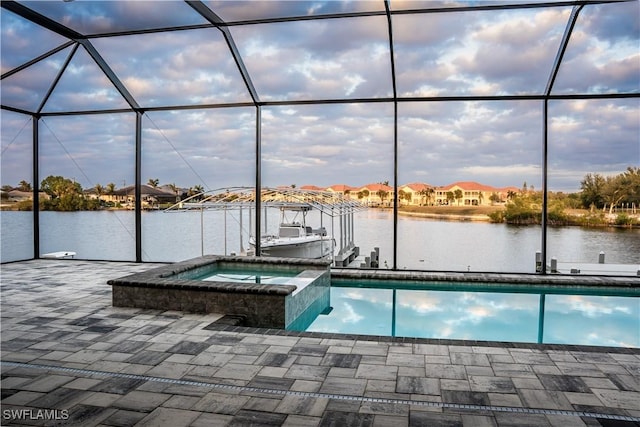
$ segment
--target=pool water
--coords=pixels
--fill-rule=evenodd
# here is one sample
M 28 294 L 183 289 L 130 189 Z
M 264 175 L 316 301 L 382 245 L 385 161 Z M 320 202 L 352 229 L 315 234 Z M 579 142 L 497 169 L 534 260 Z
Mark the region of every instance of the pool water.
M 215 268 L 208 272 L 193 278 L 196 280 L 222 282 L 246 283 L 269 284 L 289 284 L 292 278 L 298 275 L 300 272 L 292 271 L 266 271 L 246 269 L 220 268 Z
M 305 330 L 310 331 L 355 334 L 431 338 L 608 346 L 623 347 L 640 347 L 640 291 L 636 289 L 582 288 L 544 288 L 515 285 L 511 287 L 479 286 L 470 287 L 464 284 L 434 285 L 425 284 L 416 289 L 416 285 L 384 286 L 374 283 L 367 284 L 333 281 L 329 298 L 332 309 L 328 315 L 319 315 Z

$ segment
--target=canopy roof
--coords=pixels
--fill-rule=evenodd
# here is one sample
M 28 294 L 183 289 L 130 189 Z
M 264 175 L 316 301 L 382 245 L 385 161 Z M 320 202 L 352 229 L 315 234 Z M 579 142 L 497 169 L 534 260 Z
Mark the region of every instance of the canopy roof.
M 367 207 L 356 200 L 352 200 L 339 193 L 315 190 L 307 190 L 292 188 L 268 188 L 262 187 L 260 194 L 261 207 L 276 208 L 284 210 L 299 211 L 318 210 L 324 214 L 331 216 L 345 215 Z M 254 187 L 231 187 L 210 191 L 192 196 L 168 208 L 166 212 L 192 210 L 217 210 L 250 209 L 256 207 L 256 192 Z
M 638 45 L 625 41 L 594 51 L 594 63 L 604 71 L 599 82 L 580 80 L 585 65 L 572 60 L 580 46 L 571 42 L 574 29 L 580 30 L 580 37 L 597 37 L 593 19 L 619 20 L 622 27 L 638 12 L 638 1 L 455 1 L 270 1 L 2 1 L 2 108 L 18 112 L 43 115 L 98 112 L 169 110 L 239 106 L 432 100 L 534 99 L 580 95 L 638 96 L 638 84 L 632 77 L 612 88 L 608 78 L 616 63 Z

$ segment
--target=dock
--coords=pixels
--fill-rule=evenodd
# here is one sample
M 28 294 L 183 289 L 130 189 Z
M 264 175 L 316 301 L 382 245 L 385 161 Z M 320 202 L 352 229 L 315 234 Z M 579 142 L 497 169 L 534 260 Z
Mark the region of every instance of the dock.
M 368 255 L 360 255 L 359 248 L 356 247 L 358 250 L 348 264 L 343 264 L 343 266 L 351 268 L 372 268 L 376 269 L 380 267 L 379 262 L 379 247 L 375 247 Z
M 551 273 L 565 274 L 604 275 L 636 276 L 640 277 L 640 264 L 629 264 L 605 263 L 605 253 L 601 251 L 598 255 L 598 263 L 591 263 L 567 261 L 559 262 L 556 257 L 552 257 L 547 265 L 547 271 Z M 540 271 L 542 263 L 540 252 L 536 252 L 536 271 Z

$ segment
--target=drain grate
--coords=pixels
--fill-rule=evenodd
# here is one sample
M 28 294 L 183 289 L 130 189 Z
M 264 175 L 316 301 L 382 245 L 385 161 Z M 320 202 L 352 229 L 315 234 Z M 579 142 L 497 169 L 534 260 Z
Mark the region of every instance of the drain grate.
M 548 415 L 559 415 L 636 422 L 640 422 L 640 417 L 633 417 L 621 415 L 576 411 L 497 406 L 449 403 L 443 402 L 433 402 L 399 399 L 381 398 L 308 392 L 272 389 L 198 381 L 175 379 L 134 374 L 117 373 L 105 371 L 82 369 L 57 366 L 5 361 L 0 361 L 0 365 L 7 367 L 15 367 L 64 372 L 86 376 L 99 376 L 132 379 L 206 388 L 228 390 L 240 392 L 247 392 L 287 396 L 295 396 L 353 401 L 368 403 L 399 404 L 428 407 L 466 410 Z

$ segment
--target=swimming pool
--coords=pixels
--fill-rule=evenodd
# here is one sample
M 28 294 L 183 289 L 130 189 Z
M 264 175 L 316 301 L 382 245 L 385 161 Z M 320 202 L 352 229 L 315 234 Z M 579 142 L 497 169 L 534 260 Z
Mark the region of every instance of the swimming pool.
M 420 283 L 366 280 L 358 281 L 333 279 L 330 294 L 332 309 L 328 315 L 321 314 L 307 327 L 307 331 L 403 337 L 588 345 L 624 347 L 640 347 L 640 288 L 595 287 L 451 283 Z

